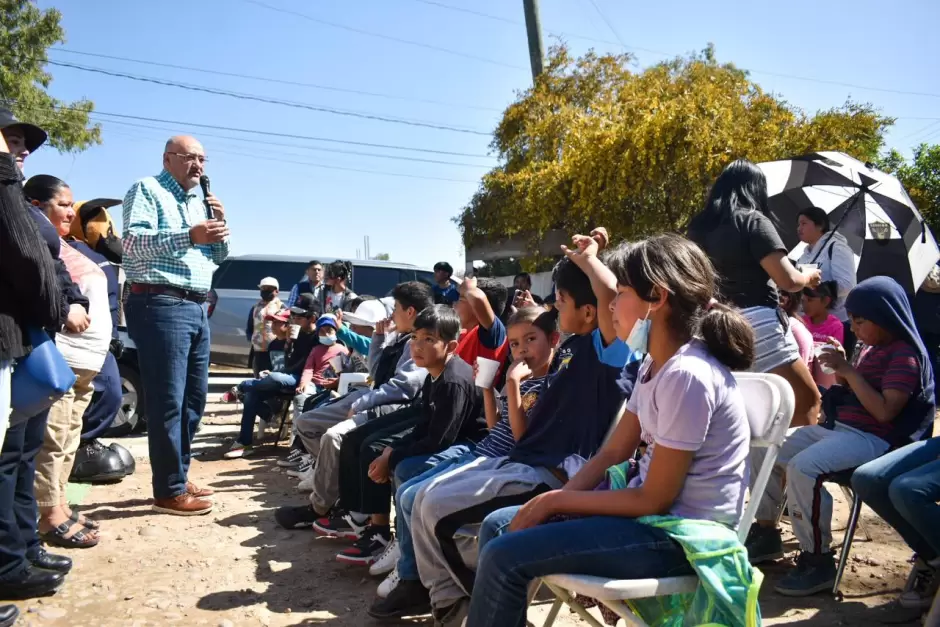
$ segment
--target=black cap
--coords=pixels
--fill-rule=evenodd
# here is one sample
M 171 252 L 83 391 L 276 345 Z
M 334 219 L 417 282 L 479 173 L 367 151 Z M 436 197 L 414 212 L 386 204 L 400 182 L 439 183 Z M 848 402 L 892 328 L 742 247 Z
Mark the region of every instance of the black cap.
M 305 293 L 298 296 L 298 298 L 294 306 L 290 308 L 290 312 L 295 315 L 310 317 L 310 316 L 319 315 L 320 306 L 316 298 L 311 293 Z
M 37 126 L 19 121 L 10 110 L 5 107 L 0 106 L 0 131 L 12 127 L 18 127 L 23 133 L 27 150 L 33 152 L 41 146 L 47 140 L 48 136 L 44 130 Z

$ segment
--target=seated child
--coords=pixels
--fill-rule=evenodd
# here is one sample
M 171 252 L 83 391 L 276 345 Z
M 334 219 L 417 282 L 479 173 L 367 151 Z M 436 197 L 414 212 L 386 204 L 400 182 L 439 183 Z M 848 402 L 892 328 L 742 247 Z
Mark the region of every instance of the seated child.
M 473 571 L 465 562 L 457 546 L 456 533 L 462 526 L 480 523 L 487 514 L 502 507 L 524 503 L 534 496 L 561 486 L 567 478 L 565 463 L 570 456 L 589 457 L 595 453 L 633 385 L 633 378 L 621 376 L 630 353 L 625 344 L 617 338 L 609 305 L 617 294 L 611 287 L 591 280 L 569 257 L 560 261 L 553 274 L 557 295 L 556 305 L 562 330 L 574 334 L 558 351 L 556 372 L 544 385 L 544 389 L 529 414 L 529 426 L 508 456 L 494 459 L 481 459 L 434 479 L 420 490 L 415 500 L 411 523 L 419 574 L 429 594 L 436 619 L 446 623 L 466 608 L 466 599 L 472 587 Z
M 316 327 L 319 339 L 319 345 L 315 346 L 309 355 L 296 390 L 297 394 L 303 393 L 310 384 L 314 385 L 317 392 L 329 389 L 335 391 L 339 380 L 339 373 L 342 369 L 342 358 L 348 354 L 348 349 L 343 345 L 337 343 L 337 320 L 332 314 L 325 314 L 317 320 Z
M 404 616 L 426 613 L 429 609 L 428 593 L 420 581 L 415 560 L 410 524 L 415 497 L 422 486 L 437 476 L 470 463 L 478 458 L 495 458 L 507 456 L 527 429 L 527 415 L 538 398 L 554 357 L 554 347 L 558 340 L 557 315 L 535 307 L 528 307 L 517 311 L 509 320 L 507 331 L 513 362 L 507 373 L 505 395 L 497 399 L 491 387 L 483 390 L 487 425 L 490 431 L 486 438 L 474 447 L 457 445 L 432 458 L 432 468 L 406 481 L 396 473 L 396 535 L 397 549 L 393 548 L 370 568 L 370 575 L 381 575 L 395 570 L 379 588 L 378 598 L 369 610 L 370 616 L 380 619 L 391 619 Z
M 802 300 L 799 293 L 791 293 L 780 290 L 779 295 L 780 308 L 787 314 L 791 330 L 798 346 L 800 358 L 812 372 L 814 364 L 814 350 L 813 337 L 800 317 L 799 312 Z
M 460 297 L 454 307 L 460 318 L 461 327 L 464 331 L 461 335 L 456 354 L 473 367 L 479 356 L 503 363 L 508 355 L 505 326 L 498 316 L 505 307 L 508 297 L 508 289 L 495 279 L 467 277 L 461 284 L 459 290 Z
M 373 388 L 369 389 L 356 389 L 337 400 L 300 415 L 296 428 L 307 450 L 316 456 L 316 462 L 304 479 L 312 490 L 310 506 L 284 507 L 278 509 L 274 516 L 284 528 L 309 527 L 317 519 L 330 513 L 339 497 L 338 472 L 341 443 L 345 434 L 375 417 L 393 412 L 416 398 L 428 372 L 414 363 L 410 349 L 413 326 L 419 312 L 434 304 L 430 287 L 420 281 L 401 283 L 393 289 L 395 303 L 391 321 L 387 320 L 378 323 L 370 344 L 369 365 Z
M 370 564 L 384 551 L 391 541 L 389 522 L 392 473 L 410 477 L 423 471 L 427 460 L 456 443 L 471 445 L 485 437 L 482 394 L 474 383 L 473 369 L 455 353 L 460 326 L 459 317 L 449 305 L 436 305 L 421 312 L 415 321 L 411 355 L 417 365 L 426 369 L 428 374 L 421 391 L 419 412 L 407 419 L 407 426 L 393 414 L 377 418 L 348 434 L 342 445 L 340 471 L 340 502 L 358 515 L 370 516 L 370 524 L 355 544 L 337 555 L 337 561 L 358 564 Z M 331 536 L 330 530 L 320 528 L 326 521 L 316 521 L 313 530 Z M 378 427 L 363 438 L 359 433 L 373 426 Z
M 844 341 L 844 327 L 842 322 L 834 315 L 830 313 L 836 302 L 837 284 L 833 281 L 828 281 L 820 284 L 816 289 L 804 288 L 802 295 L 802 304 L 804 313 L 803 320 L 813 339 L 814 345 L 814 353 L 819 352 L 828 346 L 829 339 L 833 338 L 841 345 Z M 836 377 L 834 373 L 827 373 L 823 372 L 819 363 L 814 360 L 811 370 L 815 382 L 822 388 L 828 388 L 836 383 Z
M 618 579 L 660 578 L 693 572 L 682 548 L 663 528 L 648 523 L 643 517 L 664 515 L 718 523 L 733 531 L 743 513 L 747 481 L 750 431 L 744 401 L 730 370 L 747 370 L 754 357 L 753 331 L 739 312 L 713 302 L 717 293 L 715 272 L 707 256 L 696 245 L 676 235 L 662 235 L 618 247 L 606 260 L 609 270 L 599 262 L 587 237 L 578 238 L 579 251 L 570 256 L 596 280 L 617 289 L 613 317 L 618 336 L 636 350 L 648 350 L 625 414 L 608 441 L 563 487 L 533 497 L 515 513 L 508 531 L 480 547 L 479 567 L 466 624 L 471 626 L 520 627 L 526 625 L 527 587 L 533 579 L 551 574 L 568 573 Z M 596 490 L 610 467 L 631 460 L 641 440 L 649 443 L 634 475 L 616 489 Z
M 827 425 L 811 425 L 794 430 L 783 443 L 757 515 L 758 521 L 747 540 L 749 553 L 753 563 L 782 556 L 783 552 L 780 534 L 775 525 L 783 498 L 783 478 L 786 474 L 786 494 L 792 527 L 802 549 L 795 567 L 774 586 L 779 593 L 790 596 L 806 596 L 832 587 L 836 572 L 830 547 L 831 535 L 832 498 L 823 486 L 825 475 L 854 468 L 880 457 L 892 446 L 917 440 L 933 420 L 933 374 L 926 351 L 916 330 L 907 296 L 899 284 L 889 277 L 874 277 L 861 282 L 849 294 L 846 303 L 856 338 L 865 345 L 856 357 L 855 366 L 846 361 L 843 348 L 834 340 L 829 340 L 833 349 L 820 354 L 818 360 L 835 371 L 838 383 L 829 389 L 822 400 Z

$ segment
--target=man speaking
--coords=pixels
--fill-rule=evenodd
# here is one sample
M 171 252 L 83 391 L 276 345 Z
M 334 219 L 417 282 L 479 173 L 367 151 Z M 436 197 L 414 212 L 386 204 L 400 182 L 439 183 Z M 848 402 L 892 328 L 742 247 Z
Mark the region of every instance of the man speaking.
M 205 407 L 210 353 L 210 338 L 206 302 L 214 271 L 229 253 L 229 236 L 222 203 L 210 193 L 206 195 L 208 210 L 195 194 L 207 160 L 202 145 L 193 137 L 181 136 L 168 140 L 163 155 L 163 170 L 155 177 L 144 178 L 133 185 L 123 201 L 124 268 L 131 287 L 125 309 L 129 335 L 136 345 L 145 399 L 155 512 L 178 515 L 200 515 L 212 511 L 212 490 L 198 488 L 188 480 L 192 442 Z

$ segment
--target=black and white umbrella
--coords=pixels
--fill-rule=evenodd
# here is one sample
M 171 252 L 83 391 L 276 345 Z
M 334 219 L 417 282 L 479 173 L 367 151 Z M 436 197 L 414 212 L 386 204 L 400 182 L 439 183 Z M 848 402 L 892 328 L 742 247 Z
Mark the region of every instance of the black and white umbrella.
M 832 230 L 844 235 L 855 256 L 858 281 L 877 275 L 886 275 L 896 279 L 909 293 L 915 293 L 940 257 L 940 252 L 932 234 L 898 179 L 841 152 L 821 152 L 791 159 L 758 164 L 767 176 L 770 216 L 790 253 L 790 258 L 798 258 L 807 245 L 799 241 L 797 234 L 798 213 L 815 205 L 828 213 Z

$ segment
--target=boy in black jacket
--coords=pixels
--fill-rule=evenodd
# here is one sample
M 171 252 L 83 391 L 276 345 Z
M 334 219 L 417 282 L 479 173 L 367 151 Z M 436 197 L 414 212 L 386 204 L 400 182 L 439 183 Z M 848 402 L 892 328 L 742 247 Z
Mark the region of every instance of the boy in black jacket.
M 429 458 L 457 443 L 473 443 L 485 437 L 487 431 L 481 390 L 474 385 L 473 368 L 455 354 L 460 327 L 458 315 L 449 306 L 437 305 L 421 312 L 415 322 L 415 330 L 412 342 L 412 356 L 416 365 L 429 371 L 420 394 L 421 410 L 413 419 L 407 421 L 395 420 L 394 414 L 377 420 L 387 420 L 389 424 L 344 443 L 341 453 L 340 480 L 340 500 L 348 509 L 371 517 L 371 524 L 353 546 L 337 555 L 337 561 L 370 565 L 383 552 L 391 540 L 389 521 L 392 480 L 397 467 L 399 476 L 412 477 L 428 469 L 425 463 Z

